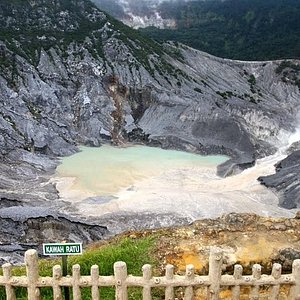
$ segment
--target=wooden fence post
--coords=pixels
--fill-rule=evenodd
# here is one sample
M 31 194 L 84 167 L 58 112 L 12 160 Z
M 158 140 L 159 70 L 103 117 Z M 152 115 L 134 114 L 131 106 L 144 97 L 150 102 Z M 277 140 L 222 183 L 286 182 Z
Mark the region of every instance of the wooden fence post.
M 233 274 L 235 282 L 240 281 L 242 279 L 243 267 L 240 265 L 235 265 L 234 268 L 234 274 Z M 241 285 L 237 284 L 232 288 L 232 296 L 233 300 L 239 300 L 240 298 L 240 286 Z
M 206 298 L 213 300 L 219 300 L 220 285 L 222 268 L 223 260 L 223 254 L 222 249 L 216 247 L 212 247 L 210 252 L 209 263 L 209 276 L 210 284 L 208 292 L 208 297 Z
M 167 282 L 169 279 L 171 282 L 174 277 L 174 266 L 170 264 L 169 263 L 166 267 L 166 278 Z M 173 300 L 174 298 L 174 290 L 173 286 L 169 285 L 167 285 L 165 292 L 165 300 Z
M 99 269 L 98 265 L 93 265 L 91 268 L 91 273 L 92 291 L 92 300 L 99 300 L 100 298 L 99 288 L 98 284 L 99 278 Z
M 73 294 L 73 299 L 76 300 L 81 300 L 80 280 L 80 265 L 78 264 L 74 264 L 72 268 L 72 274 L 73 280 L 72 284 Z
M 114 263 L 114 273 L 116 284 L 115 300 L 126 300 L 128 299 L 127 286 L 125 282 L 127 277 L 127 266 L 125 262 L 123 262 L 119 261 L 119 262 Z
M 149 282 L 152 277 L 152 266 L 148 264 L 147 264 L 142 267 L 143 277 L 143 278 L 146 283 L 147 284 L 143 286 L 143 300 L 151 300 L 151 287 L 149 286 Z
M 251 288 L 250 297 L 251 300 L 255 300 L 259 299 L 259 285 L 257 285 L 256 280 L 259 280 L 261 277 L 261 266 L 258 264 L 254 264 L 252 268 L 252 276 L 254 280 L 254 286 Z
M 290 299 L 299 300 L 300 300 L 300 259 L 296 259 L 298 260 L 294 260 L 292 267 L 292 273 L 295 281 L 295 285 L 291 288 L 291 294 L 292 294 Z
M 296 300 L 300 300 L 300 259 L 293 261 L 293 269 L 291 274 L 281 275 L 282 269 L 281 264 L 273 264 L 272 275 L 261 275 L 261 265 L 255 264 L 252 269 L 252 276 L 243 276 L 243 268 L 239 265 L 234 265 L 234 275 L 222 275 L 223 253 L 221 248 L 212 248 L 210 253 L 209 262 L 209 272 L 208 276 L 201 276 L 195 275 L 193 265 L 187 265 L 185 276 L 178 275 L 174 275 L 174 265 L 166 265 L 166 272 L 164 277 L 152 277 L 152 269 L 151 265 L 144 265 L 142 269 L 143 273 L 143 277 L 131 276 L 127 276 L 127 266 L 125 262 L 116 262 L 114 265 L 114 276 L 99 276 L 99 267 L 95 265 L 91 267 L 90 276 L 80 276 L 80 266 L 75 264 L 72 268 L 72 278 L 68 277 L 63 277 L 61 266 L 54 266 L 52 278 L 48 276 L 43 278 L 39 276 L 38 256 L 36 250 L 28 250 L 25 254 L 25 263 L 27 276 L 12 276 L 12 267 L 9 263 L 2 266 L 3 272 L 3 276 L 0 275 L 0 286 L 5 286 L 6 300 L 16 300 L 15 287 L 23 287 L 27 288 L 27 300 L 40 300 L 40 287 L 53 288 L 53 300 L 63 300 L 62 286 L 72 287 L 73 291 L 73 300 L 81 300 L 81 287 L 91 287 L 92 296 L 88 299 L 95 300 L 100 300 L 100 288 L 103 286 L 115 286 L 115 300 L 128 300 L 128 287 L 136 287 L 143 288 L 143 300 L 152 300 L 151 294 L 152 288 L 165 288 L 165 300 L 174 300 L 174 290 L 178 287 L 185 289 L 184 300 L 192 300 L 194 296 L 194 287 L 207 287 L 208 294 L 206 299 L 211 300 L 219 300 L 221 286 L 227 291 L 231 289 L 232 293 L 232 299 L 236 300 L 240 299 L 241 287 L 250 287 L 250 299 L 260 299 L 262 296 L 260 290 L 261 286 L 268 287 L 269 292 L 268 299 L 273 300 L 277 300 L 281 297 L 280 292 L 281 284 L 290 287 L 288 299 Z
M 11 264 L 7 263 L 2 266 L 4 279 L 5 279 L 6 283 L 5 282 L 6 298 L 8 300 L 16 300 L 15 292 L 13 287 L 12 286 L 9 282 L 11 277 L 11 272 L 12 268 Z
M 53 266 L 53 272 L 52 270 L 53 276 L 53 299 L 56 300 L 62 300 L 62 292 L 61 288 L 59 284 L 59 280 L 61 279 L 62 275 L 62 270 L 60 265 L 57 265 Z
M 195 277 L 195 270 L 193 265 L 191 264 L 190 264 L 186 266 L 186 270 L 185 279 L 188 281 L 192 281 Z M 186 287 L 184 296 L 184 300 L 192 300 L 193 298 L 194 293 L 193 288 L 192 286 L 187 286 L 189 287 Z
M 40 291 L 38 287 L 37 289 L 37 283 L 39 278 L 38 259 L 37 251 L 32 249 L 25 251 L 25 260 L 26 270 L 28 281 L 27 292 L 28 290 L 28 300 L 39 300 L 40 298 Z
M 276 263 L 275 263 L 272 268 L 272 274 L 271 274 L 274 279 L 275 280 L 276 280 L 280 279 L 282 270 L 282 266 L 280 264 Z M 273 286 L 271 290 L 271 295 L 270 300 L 278 300 L 280 288 L 280 286 L 281 285 L 277 284 Z

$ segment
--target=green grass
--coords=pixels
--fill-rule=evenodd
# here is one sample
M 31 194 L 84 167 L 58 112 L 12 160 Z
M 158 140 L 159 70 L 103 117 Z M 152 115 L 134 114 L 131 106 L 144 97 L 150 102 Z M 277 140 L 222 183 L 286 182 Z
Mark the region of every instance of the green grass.
M 94 250 L 86 251 L 83 256 L 75 256 L 69 259 L 70 263 L 70 270 L 71 268 L 71 264 L 80 264 L 81 268 L 81 275 L 89 275 L 91 265 L 95 264 L 99 265 L 100 273 L 102 275 L 113 275 L 113 264 L 117 261 L 123 261 L 127 263 L 128 273 L 135 275 L 142 275 L 141 269 L 143 265 L 149 263 L 153 265 L 157 263 L 151 255 L 154 248 L 156 238 L 151 236 L 138 239 L 127 238 L 120 240 L 116 240 L 116 242 L 105 246 L 98 250 Z
M 157 235 L 152 235 L 148 237 L 134 238 L 127 237 L 123 238 L 116 238 L 112 243 L 105 245 L 99 247 L 95 246 L 91 249 L 84 251 L 83 255 L 70 257 L 68 259 L 68 274 L 71 274 L 71 269 L 74 264 L 80 264 L 81 275 L 90 275 L 90 269 L 92 265 L 99 265 L 100 275 L 113 275 L 113 264 L 117 261 L 124 261 L 127 265 L 128 274 L 139 276 L 142 276 L 142 266 L 145 264 L 151 264 L 154 269 L 158 266 L 158 262 L 155 258 L 154 254 L 157 237 Z M 62 263 L 60 259 L 45 259 L 39 261 L 39 272 L 40 276 L 52 276 L 52 266 Z M 114 288 L 104 287 L 106 288 L 100 288 L 101 299 L 115 299 Z M 128 293 L 129 299 L 141 299 L 142 288 L 129 288 Z M 53 299 L 52 288 L 42 288 L 41 291 L 42 299 L 48 300 Z M 20 300 L 27 299 L 27 292 L 25 288 L 16 288 L 17 299 Z M 24 267 L 15 267 L 11 273 L 15 276 L 21 276 L 26 274 Z M 82 291 L 82 299 L 85 300 L 91 299 L 91 293 L 90 288 L 84 288 Z M 0 299 L 5 299 L 5 290 L 1 286 L 0 291 Z M 156 299 L 160 299 L 161 295 L 157 295 Z M 69 294 L 73 294 L 71 290 Z

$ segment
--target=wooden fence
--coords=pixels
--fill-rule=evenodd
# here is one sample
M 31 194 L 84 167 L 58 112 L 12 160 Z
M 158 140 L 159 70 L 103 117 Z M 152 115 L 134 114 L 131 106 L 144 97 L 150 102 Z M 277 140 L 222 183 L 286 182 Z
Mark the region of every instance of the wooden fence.
M 175 299 L 175 295 L 174 291 L 176 287 L 182 287 L 185 300 L 195 299 L 194 292 L 196 288 L 204 288 L 207 292 L 205 299 L 215 300 L 220 299 L 220 291 L 225 289 L 230 290 L 231 295 L 230 299 L 240 299 L 241 295 L 241 288 L 249 287 L 249 295 L 247 299 L 281 299 L 279 296 L 281 285 L 288 286 L 289 293 L 286 299 L 300 300 L 300 260 L 294 260 L 291 274 L 281 274 L 281 265 L 276 263 L 273 266 L 271 275 L 261 275 L 261 266 L 257 264 L 253 265 L 252 275 L 243 276 L 243 269 L 241 265 L 235 265 L 233 275 L 222 275 L 223 253 L 219 248 L 212 248 L 209 260 L 209 272 L 208 276 L 200 276 L 195 274 L 193 265 L 187 265 L 185 276 L 174 275 L 174 266 L 167 264 L 165 275 L 160 277 L 153 277 L 150 264 L 142 267 L 143 277 L 127 275 L 127 265 L 123 262 L 116 262 L 114 265 L 114 275 L 110 276 L 99 276 L 99 269 L 97 265 L 92 266 L 90 276 L 81 276 L 80 271 L 80 266 L 75 264 L 72 268 L 72 276 L 63 277 L 61 266 L 57 265 L 53 267 L 53 277 L 40 277 L 38 267 L 38 256 L 36 250 L 28 250 L 25 254 L 25 260 L 27 276 L 12 276 L 12 266 L 9 264 L 3 264 L 3 276 L 0 276 L 0 286 L 5 286 L 6 296 L 6 300 L 16 300 L 15 287 L 23 287 L 27 288 L 27 296 L 29 300 L 36 300 L 41 299 L 40 294 L 40 288 L 49 287 L 53 289 L 53 300 L 63 300 L 62 287 L 72 287 L 72 300 L 82 300 L 81 288 L 90 287 L 91 293 L 89 299 L 96 300 L 100 299 L 99 288 L 111 286 L 115 287 L 115 296 L 117 300 L 127 300 L 128 296 L 127 287 L 140 287 L 142 290 L 142 299 L 147 300 L 151 299 L 152 288 L 160 287 L 165 289 L 165 299 L 170 300 Z M 270 291 L 267 298 L 261 298 L 260 289 L 266 286 Z

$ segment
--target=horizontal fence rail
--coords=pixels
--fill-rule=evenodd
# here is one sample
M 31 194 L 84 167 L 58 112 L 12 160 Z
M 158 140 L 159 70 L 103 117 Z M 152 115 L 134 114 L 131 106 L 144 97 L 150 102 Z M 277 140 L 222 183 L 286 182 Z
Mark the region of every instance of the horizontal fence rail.
M 190 300 L 195 299 L 195 288 L 206 288 L 207 292 L 205 299 L 216 300 L 220 299 L 220 291 L 226 289 L 231 291 L 231 300 L 240 299 L 241 295 L 241 289 L 245 287 L 250 288 L 248 299 L 268 299 L 272 300 L 279 299 L 280 287 L 283 285 L 288 287 L 289 293 L 286 299 L 300 300 L 300 259 L 293 261 L 292 274 L 281 274 L 282 266 L 276 263 L 273 266 L 271 275 L 263 275 L 261 272 L 261 266 L 257 264 L 253 265 L 252 271 L 252 275 L 243 275 L 243 269 L 241 265 L 235 265 L 233 275 L 222 275 L 223 253 L 219 248 L 212 248 L 209 259 L 209 274 L 206 276 L 195 275 L 194 265 L 186 265 L 186 272 L 184 276 L 174 275 L 174 265 L 166 265 L 165 276 L 155 277 L 152 276 L 152 266 L 147 264 L 142 267 L 143 276 L 136 276 L 128 275 L 126 263 L 117 261 L 114 265 L 114 275 L 110 276 L 99 276 L 99 268 L 96 264 L 91 267 L 90 276 L 81 276 L 80 271 L 80 265 L 77 264 L 72 266 L 72 276 L 62 276 L 62 269 L 60 265 L 53 266 L 53 277 L 39 277 L 38 258 L 36 250 L 28 250 L 25 254 L 26 276 L 12 276 L 12 264 L 4 264 L 2 267 L 4 276 L 0 276 L 0 286 L 5 286 L 6 300 L 16 300 L 15 287 L 23 287 L 27 288 L 27 296 L 28 300 L 41 300 L 40 288 L 50 287 L 53 291 L 53 299 L 58 300 L 63 300 L 62 287 L 72 287 L 72 292 L 73 300 L 82 300 L 81 289 L 89 287 L 91 290 L 91 295 L 89 299 L 96 300 L 100 299 L 99 287 L 115 287 L 115 298 L 118 300 L 128 300 L 128 287 L 138 287 L 142 288 L 142 299 L 147 300 L 152 300 L 152 289 L 159 287 L 165 289 L 165 299 L 170 300 L 175 299 L 175 288 L 180 287 L 184 289 L 184 300 Z M 260 287 L 267 287 L 270 291 L 269 295 L 265 298 L 260 298 Z

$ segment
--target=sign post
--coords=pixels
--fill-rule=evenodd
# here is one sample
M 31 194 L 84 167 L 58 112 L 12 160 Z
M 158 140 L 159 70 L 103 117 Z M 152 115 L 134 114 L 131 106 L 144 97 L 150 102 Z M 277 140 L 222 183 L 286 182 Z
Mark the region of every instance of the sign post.
M 67 255 L 63 255 L 62 258 L 62 274 L 63 276 L 67 276 L 67 257 L 68 257 Z M 70 293 L 69 288 L 65 286 L 63 289 L 64 291 L 65 300 L 70 300 Z
M 78 255 L 82 254 L 82 243 L 50 243 L 46 244 L 43 244 L 43 254 L 46 255 L 56 255 L 54 256 L 61 255 L 62 257 L 62 275 L 65 276 L 67 275 L 67 259 L 68 255 Z M 68 287 L 64 287 L 64 292 L 65 300 L 69 300 L 70 298 L 69 289 Z

